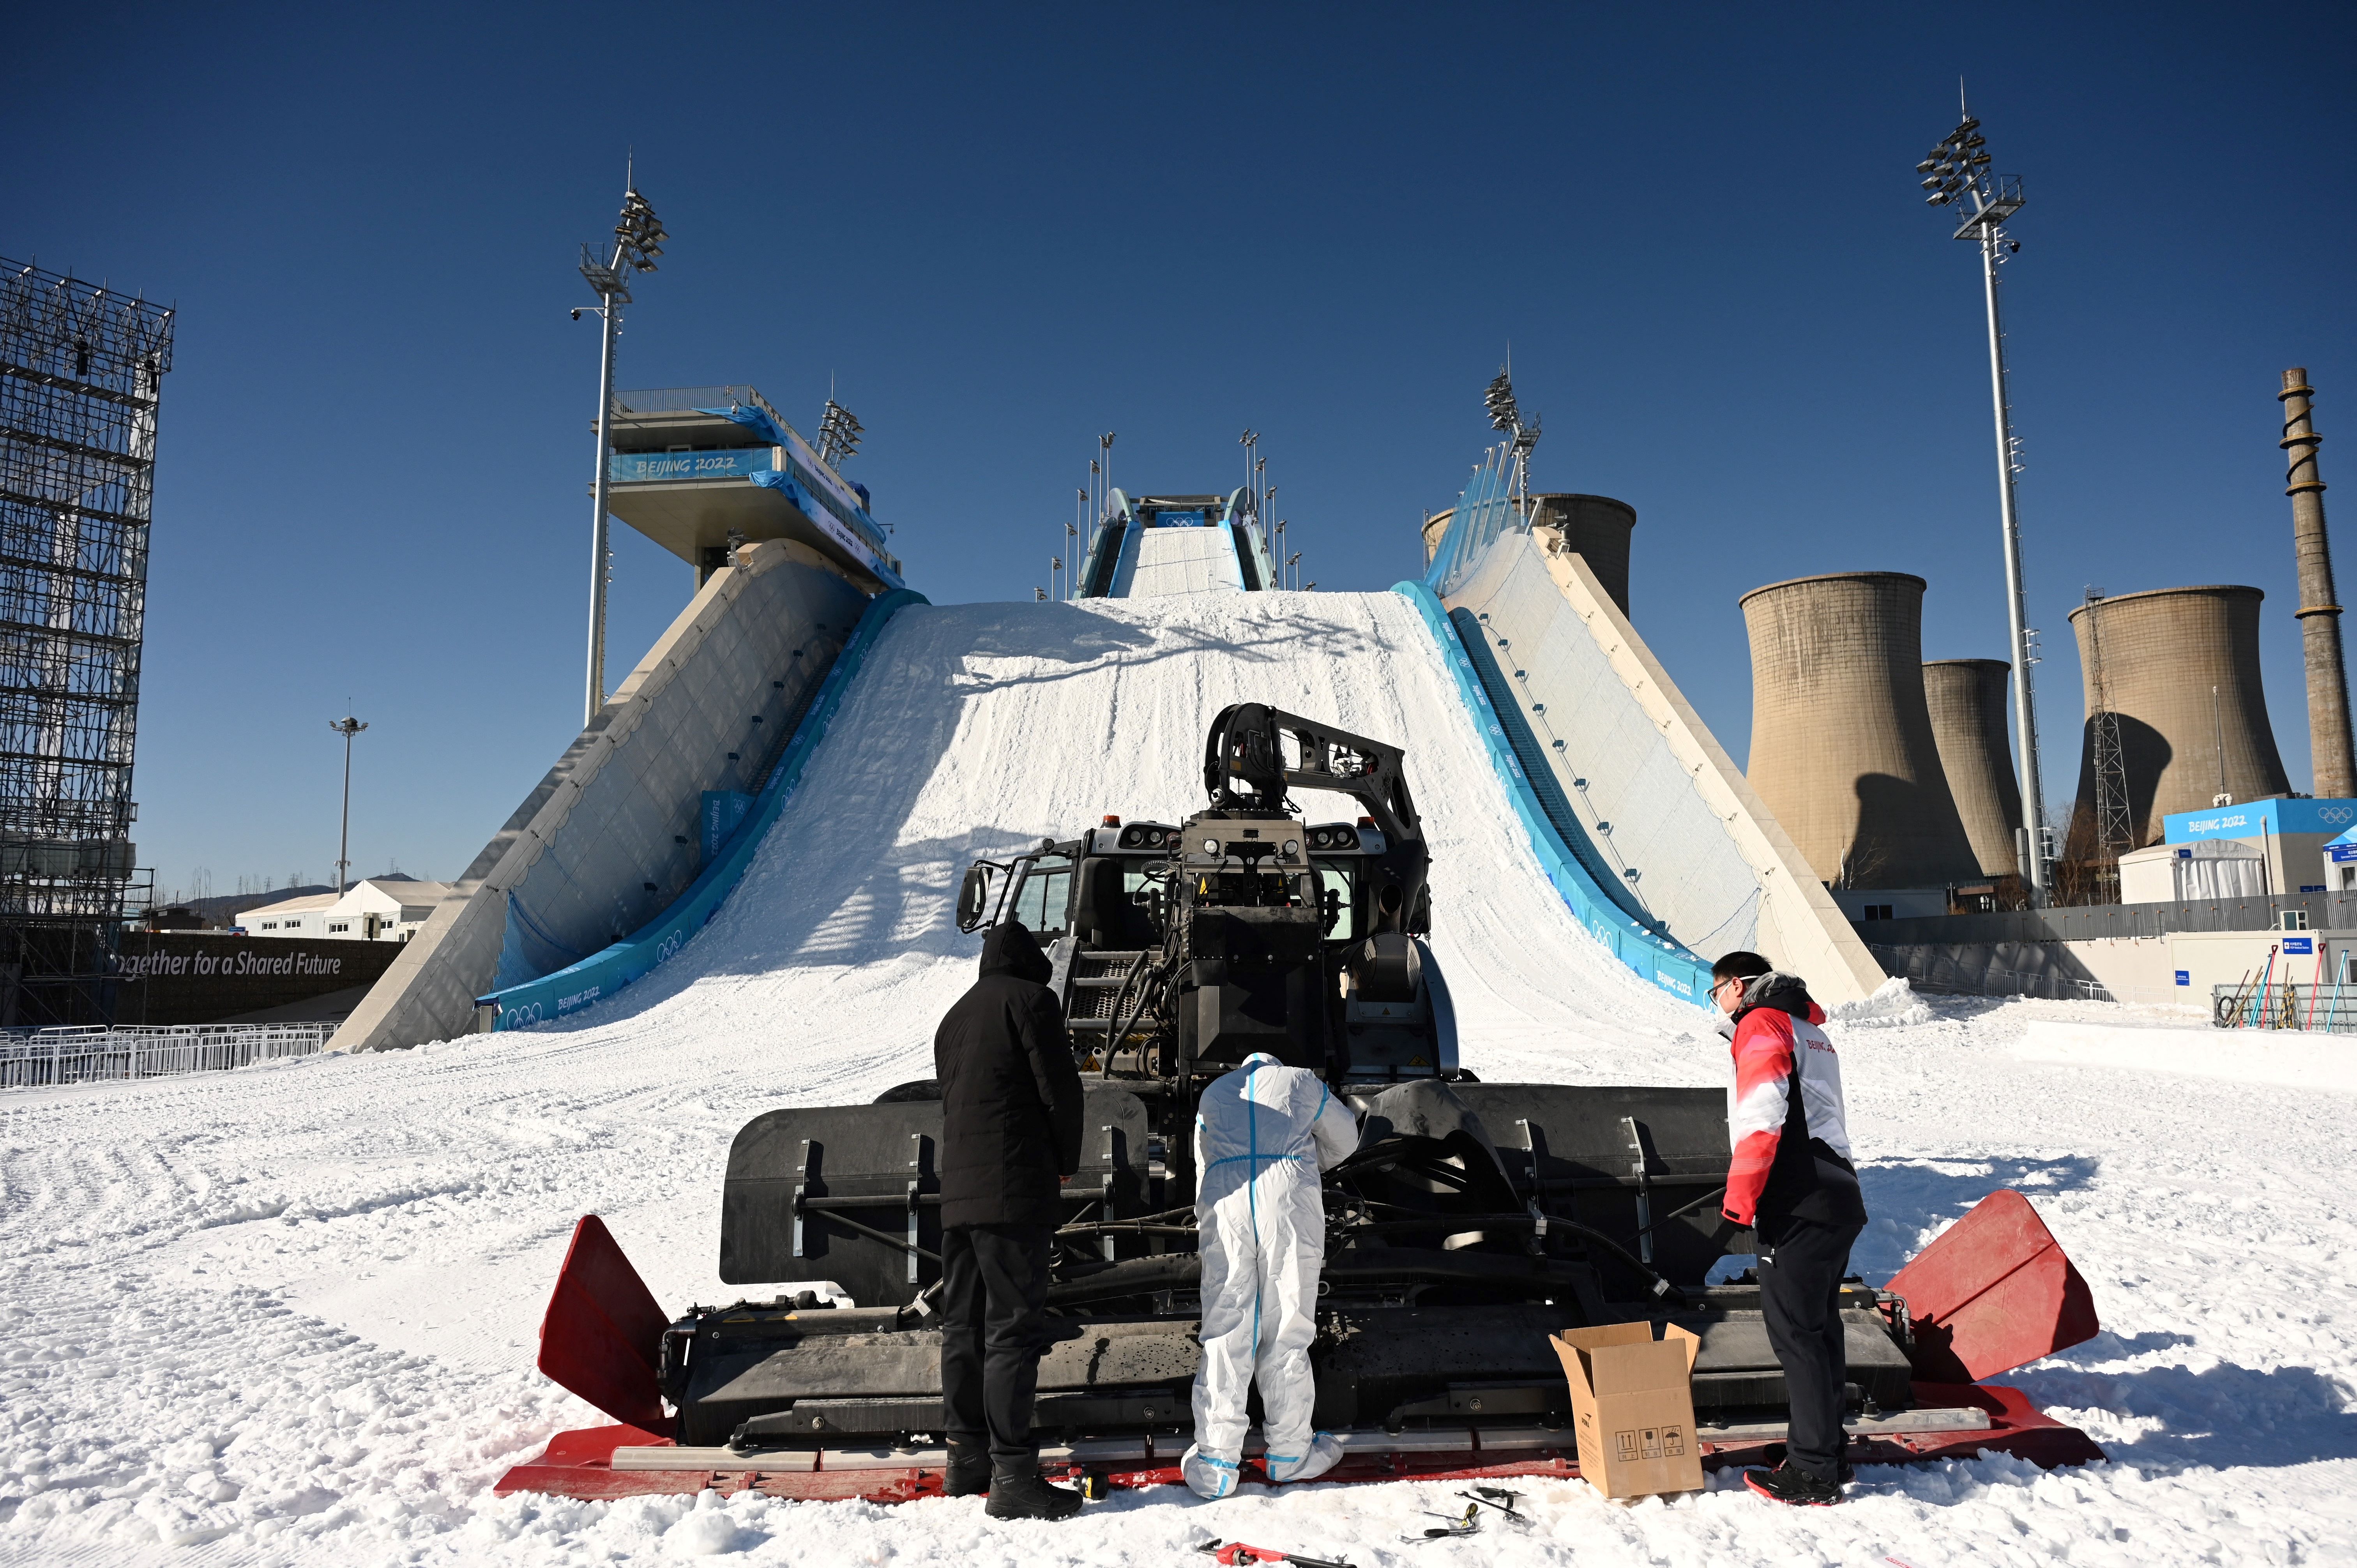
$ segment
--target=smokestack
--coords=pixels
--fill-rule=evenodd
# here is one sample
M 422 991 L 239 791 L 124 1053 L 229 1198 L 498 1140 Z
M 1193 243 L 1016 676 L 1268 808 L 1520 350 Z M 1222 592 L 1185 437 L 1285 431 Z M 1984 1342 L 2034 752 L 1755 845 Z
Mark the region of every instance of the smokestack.
M 1977 878 L 1980 866 L 1943 771 L 1926 700 L 1921 650 L 1921 577 L 1868 571 L 1799 579 L 1755 589 L 1741 598 L 1752 654 L 1755 706 L 1748 778 L 1821 879 L 1839 889 L 1937 888 Z
M 2022 821 L 2021 801 L 2008 740 L 2007 692 L 2011 666 L 2005 660 L 1959 659 L 1926 662 L 1922 668 L 1927 704 L 1941 764 L 1984 876 L 1996 877 L 2018 874 L 2016 833 Z
M 2283 371 L 2284 435 L 2279 446 L 2287 453 L 2287 493 L 2291 497 L 2301 600 L 2298 613 L 2302 629 L 2312 757 L 2312 791 L 2319 798 L 2357 797 L 2357 755 L 2352 755 L 2351 715 L 2331 567 L 2317 451 L 2321 440 L 2311 424 L 2311 391 L 2303 367 Z

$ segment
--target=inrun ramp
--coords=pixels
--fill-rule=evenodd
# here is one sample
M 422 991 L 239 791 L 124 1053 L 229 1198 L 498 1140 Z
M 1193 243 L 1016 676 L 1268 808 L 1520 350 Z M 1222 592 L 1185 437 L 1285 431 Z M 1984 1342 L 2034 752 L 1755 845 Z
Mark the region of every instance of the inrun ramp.
M 617 996 L 546 1026 L 661 1037 L 663 1044 L 807 1041 L 827 1062 L 797 1053 L 799 1088 L 870 1092 L 893 1078 L 931 1077 L 930 1037 L 942 1012 L 970 981 L 976 940 L 955 930 L 952 896 L 967 863 L 1092 826 L 1104 813 L 1175 822 L 1200 804 L 1202 736 L 1211 717 L 1232 702 L 1266 702 L 1400 745 L 1433 850 L 1433 944 L 1448 977 L 1463 1036 L 1491 1041 L 1561 1039 L 1566 1018 L 1633 1019 L 1681 1032 L 1702 1022 L 1698 1011 L 1656 990 L 1585 932 L 1544 875 L 1482 735 L 1420 610 L 1404 594 L 1272 594 L 899 608 L 866 653 L 825 734 L 734 893 L 677 956 Z M 1348 815 L 1349 801 L 1301 800 L 1309 817 Z

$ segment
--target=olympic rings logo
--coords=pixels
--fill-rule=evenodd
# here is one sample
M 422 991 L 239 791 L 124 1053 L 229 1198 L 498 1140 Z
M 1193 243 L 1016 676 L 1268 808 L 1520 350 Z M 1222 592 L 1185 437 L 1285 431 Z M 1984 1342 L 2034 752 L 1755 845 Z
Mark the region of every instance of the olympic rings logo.
M 539 1002 L 516 1004 L 500 1004 L 495 1026 L 500 1028 L 514 1028 L 543 1021 L 544 1016 L 544 1005 Z
M 2336 806 L 2319 808 L 2317 814 L 2321 822 L 2338 824 L 2344 824 L 2357 820 L 2357 808 Z

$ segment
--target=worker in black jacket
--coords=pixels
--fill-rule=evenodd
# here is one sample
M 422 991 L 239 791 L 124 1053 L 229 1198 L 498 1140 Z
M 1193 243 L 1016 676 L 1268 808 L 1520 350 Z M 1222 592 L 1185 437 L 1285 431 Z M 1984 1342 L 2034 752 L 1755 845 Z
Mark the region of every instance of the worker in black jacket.
M 1044 1309 L 1053 1232 L 1062 1221 L 1061 1183 L 1080 1166 L 1083 1096 L 1060 1005 L 1046 983 L 1051 968 L 1028 928 L 1007 921 L 986 932 L 977 982 L 943 1016 L 933 1047 L 944 1114 L 940 1165 L 943 1280 L 942 1381 L 949 1459 L 946 1490 L 954 1497 L 988 1491 L 991 1517 L 1061 1519 L 1080 1510 L 1082 1498 L 1040 1479 L 1030 1429 L 1039 1357 L 1046 1345 Z

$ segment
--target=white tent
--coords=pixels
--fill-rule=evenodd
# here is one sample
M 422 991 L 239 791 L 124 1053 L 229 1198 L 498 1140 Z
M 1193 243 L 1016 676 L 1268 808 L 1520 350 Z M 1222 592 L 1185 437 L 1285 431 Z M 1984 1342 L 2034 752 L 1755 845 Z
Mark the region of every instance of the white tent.
M 2266 895 L 2265 860 L 2257 851 L 2233 840 L 2213 840 L 2189 843 L 2155 845 L 2119 856 L 2121 902 L 2126 903 L 2181 903 Z

